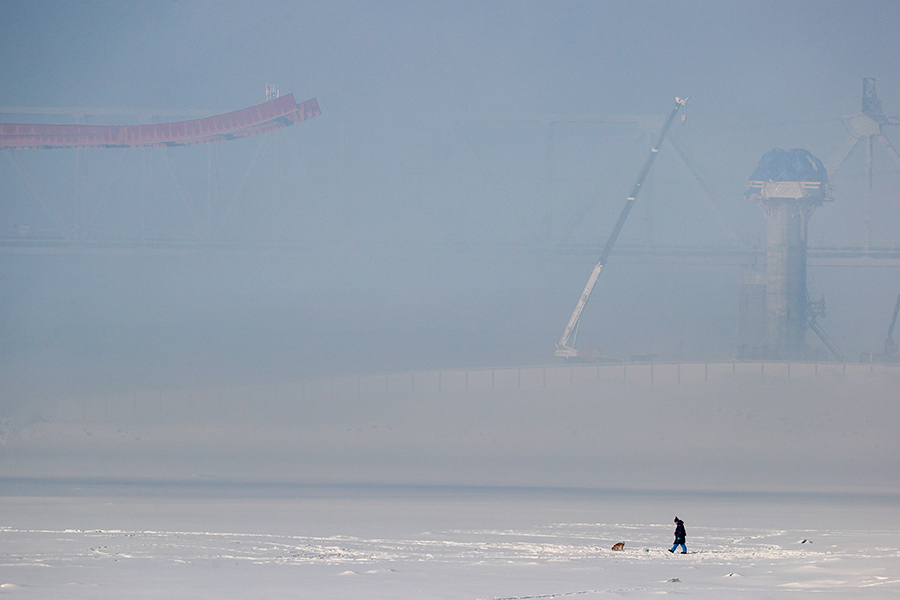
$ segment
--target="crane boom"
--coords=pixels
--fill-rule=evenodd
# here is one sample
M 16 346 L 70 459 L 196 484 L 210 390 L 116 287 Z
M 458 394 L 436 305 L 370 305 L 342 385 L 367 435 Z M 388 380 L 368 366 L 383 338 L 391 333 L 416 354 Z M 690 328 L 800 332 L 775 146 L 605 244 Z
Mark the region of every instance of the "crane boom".
M 602 251 L 600 258 L 596 264 L 579 299 L 562 336 L 556 346 L 556 356 L 570 358 L 579 356 L 574 346 L 574 341 L 580 317 L 601 272 L 604 267 L 644 182 L 650 171 L 656 156 L 669 128 L 677 113 L 687 103 L 688 97 L 682 98 L 676 97 L 674 106 L 663 126 L 656 143 L 652 148 L 626 201 L 618 220 Z
M 900 313 L 900 295 L 898 295 L 895 305 L 891 322 L 890 324 L 885 342 L 885 353 L 886 357 L 890 357 L 897 352 L 897 346 L 893 339 L 893 333 L 897 321 L 898 313 Z

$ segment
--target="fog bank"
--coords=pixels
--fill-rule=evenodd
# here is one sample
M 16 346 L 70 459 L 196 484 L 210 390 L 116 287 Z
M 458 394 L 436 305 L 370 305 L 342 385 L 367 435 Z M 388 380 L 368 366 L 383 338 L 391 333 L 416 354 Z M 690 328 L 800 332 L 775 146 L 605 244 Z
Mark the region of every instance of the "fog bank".
M 745 491 L 896 492 L 900 408 L 895 401 L 900 378 L 896 368 L 843 368 L 833 365 L 815 365 L 772 363 L 653 365 L 630 365 L 628 379 L 622 381 L 622 365 L 580 370 L 553 368 L 408 373 L 267 385 L 158 390 L 102 397 L 60 399 L 6 423 L 0 476 L 19 478 L 108 478 L 191 481 L 568 487 Z

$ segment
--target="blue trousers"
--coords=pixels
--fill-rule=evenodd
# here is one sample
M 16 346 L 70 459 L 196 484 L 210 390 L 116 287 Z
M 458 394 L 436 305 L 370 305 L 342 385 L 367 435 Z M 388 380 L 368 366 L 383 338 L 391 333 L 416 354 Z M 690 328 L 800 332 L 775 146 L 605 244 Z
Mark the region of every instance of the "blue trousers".
M 685 543 L 681 542 L 682 543 L 675 543 L 671 549 L 670 548 L 670 552 L 674 552 L 676 548 L 680 545 L 682 548 L 682 553 L 686 553 L 687 552 Z

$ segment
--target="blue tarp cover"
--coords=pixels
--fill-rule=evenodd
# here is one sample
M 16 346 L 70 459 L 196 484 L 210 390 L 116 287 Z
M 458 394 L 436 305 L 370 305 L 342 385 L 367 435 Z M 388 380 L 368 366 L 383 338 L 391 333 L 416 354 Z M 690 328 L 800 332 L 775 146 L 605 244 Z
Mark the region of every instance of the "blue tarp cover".
M 827 183 L 826 169 L 821 161 L 806 150 L 798 148 L 786 151 L 776 147 L 763 155 L 756 169 L 750 177 L 750 181 L 801 181 Z

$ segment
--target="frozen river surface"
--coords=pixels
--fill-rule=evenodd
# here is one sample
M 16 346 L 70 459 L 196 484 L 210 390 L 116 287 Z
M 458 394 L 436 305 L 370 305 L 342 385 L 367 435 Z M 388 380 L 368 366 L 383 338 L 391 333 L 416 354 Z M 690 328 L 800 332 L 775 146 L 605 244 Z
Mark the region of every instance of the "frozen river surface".
M 3 484 L 0 577 L 0 595 L 12 598 L 197 598 L 434 599 L 641 598 L 670 594 L 693 598 L 793 598 L 807 591 L 841 598 L 895 598 L 900 594 L 900 513 L 897 497 L 703 494 L 445 488 L 251 487 L 202 484 L 117 484 L 7 481 Z M 689 555 L 669 554 L 675 514 L 686 521 Z M 625 542 L 624 552 L 610 550 L 616 542 Z

